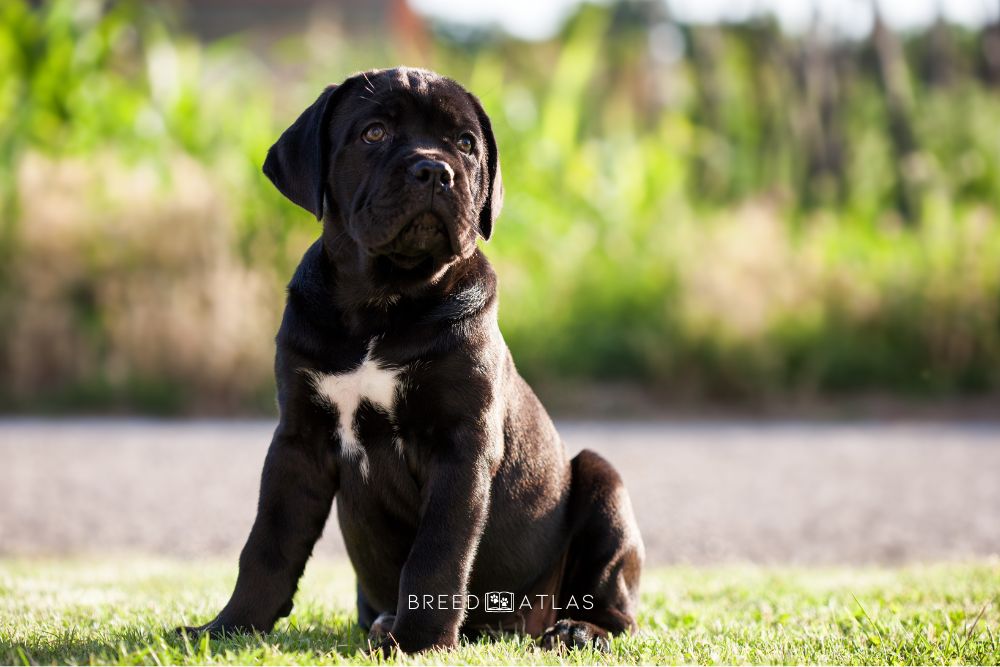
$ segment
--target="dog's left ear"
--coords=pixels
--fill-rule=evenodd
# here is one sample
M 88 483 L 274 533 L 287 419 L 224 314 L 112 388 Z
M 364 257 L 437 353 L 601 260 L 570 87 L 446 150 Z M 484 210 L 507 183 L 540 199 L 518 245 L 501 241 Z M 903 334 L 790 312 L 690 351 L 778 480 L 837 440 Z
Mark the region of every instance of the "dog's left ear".
M 490 119 L 477 98 L 470 94 L 475 107 L 478 119 L 486 144 L 487 154 L 486 158 L 487 166 L 487 187 L 486 198 L 480 213 L 479 230 L 483 239 L 488 241 L 491 237 L 494 224 L 500 213 L 503 203 L 503 187 L 497 146 Z
M 322 219 L 330 157 L 329 122 L 331 113 L 345 85 L 328 85 L 314 103 L 307 108 L 290 127 L 285 130 L 274 145 L 269 150 L 263 165 L 263 172 L 283 195 L 296 204 L 309 211 L 318 219 Z

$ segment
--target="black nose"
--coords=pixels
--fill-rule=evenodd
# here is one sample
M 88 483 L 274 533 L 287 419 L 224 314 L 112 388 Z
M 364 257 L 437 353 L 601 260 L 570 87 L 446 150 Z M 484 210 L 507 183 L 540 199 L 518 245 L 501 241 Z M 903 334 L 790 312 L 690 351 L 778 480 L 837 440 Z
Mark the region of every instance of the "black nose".
M 409 178 L 418 185 L 435 187 L 439 185 L 446 190 L 452 186 L 453 182 L 454 173 L 452 169 L 447 163 L 435 160 L 423 159 L 412 165 L 409 169 Z

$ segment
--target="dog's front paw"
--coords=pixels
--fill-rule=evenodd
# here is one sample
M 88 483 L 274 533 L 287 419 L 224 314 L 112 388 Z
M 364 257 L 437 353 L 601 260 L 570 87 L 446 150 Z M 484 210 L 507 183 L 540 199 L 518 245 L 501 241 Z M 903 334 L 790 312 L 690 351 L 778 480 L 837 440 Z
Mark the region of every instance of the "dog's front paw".
M 220 638 L 233 635 L 259 633 L 265 634 L 270 632 L 279 618 L 290 616 L 294 604 L 289 600 L 280 606 L 272 615 L 236 613 L 231 612 L 228 605 L 209 623 L 199 626 L 184 626 L 176 628 L 175 632 L 179 635 L 187 635 L 191 637 L 196 637 L 206 634 L 213 638 Z
M 236 627 L 230 627 L 220 624 L 216 619 L 211 622 L 200 626 L 180 626 L 175 629 L 175 633 L 180 636 L 186 635 L 193 640 L 205 634 L 212 638 L 221 638 L 229 634 L 239 634 L 247 631 Z
M 443 634 L 439 632 L 421 632 L 417 630 L 396 627 L 395 617 L 389 614 L 384 614 L 379 616 L 373 624 L 369 634 L 369 642 L 373 653 L 379 651 L 387 658 L 394 652 L 405 654 L 415 654 L 430 650 L 455 648 L 458 644 L 457 632 L 448 634 Z M 377 622 L 385 617 L 385 624 Z M 381 627 L 383 631 L 376 631 Z
M 205 634 L 214 639 L 241 634 L 251 634 L 255 632 L 266 632 L 270 630 L 259 628 L 250 623 L 241 623 L 227 622 L 218 618 L 206 624 L 199 626 L 186 626 L 176 627 L 175 632 L 179 635 L 186 635 L 190 638 L 196 638 Z
M 541 639 L 541 645 L 543 649 L 560 651 L 569 648 L 584 648 L 591 647 L 602 652 L 610 652 L 610 646 L 608 634 L 605 630 L 593 624 L 583 621 L 565 619 L 560 621 L 543 632 Z

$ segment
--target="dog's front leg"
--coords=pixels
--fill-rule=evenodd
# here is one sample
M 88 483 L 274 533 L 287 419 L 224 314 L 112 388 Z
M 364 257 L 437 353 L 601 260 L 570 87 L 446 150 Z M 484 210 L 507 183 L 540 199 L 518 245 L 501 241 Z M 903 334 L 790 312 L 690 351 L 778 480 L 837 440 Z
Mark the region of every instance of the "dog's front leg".
M 385 651 L 397 645 L 403 652 L 415 652 L 433 648 L 446 648 L 457 646 L 460 626 L 464 617 L 467 588 L 474 557 L 485 525 L 490 493 L 491 467 L 485 457 L 453 457 L 434 462 L 422 492 L 421 520 L 412 548 L 401 572 L 396 618 L 390 636 L 382 643 Z
M 231 632 L 270 631 L 278 618 L 288 615 L 292 608 L 292 599 L 308 558 L 325 525 L 337 487 L 337 479 L 334 460 L 325 456 L 320 437 L 312 438 L 279 425 L 268 451 L 263 469 L 257 515 L 247 541 L 240 555 L 238 577 L 232 597 L 215 619 L 203 626 L 183 628 L 190 633 L 208 632 L 215 636 Z

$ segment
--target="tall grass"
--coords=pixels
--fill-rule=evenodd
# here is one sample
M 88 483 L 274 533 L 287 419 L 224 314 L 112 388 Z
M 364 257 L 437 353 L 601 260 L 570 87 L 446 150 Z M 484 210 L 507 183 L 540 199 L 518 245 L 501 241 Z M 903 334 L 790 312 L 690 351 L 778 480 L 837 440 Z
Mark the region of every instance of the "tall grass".
M 454 77 L 481 96 L 497 130 L 508 197 L 495 239 L 486 249 L 501 274 L 501 326 L 523 374 L 544 384 L 636 381 L 668 397 L 727 399 L 875 391 L 936 396 L 997 391 L 1000 378 L 1000 94 L 968 70 L 948 86 L 930 86 L 914 75 L 916 151 L 903 159 L 907 182 L 919 185 L 917 216 L 898 212 L 899 155 L 894 152 L 884 91 L 869 67 L 870 47 L 846 43 L 810 59 L 804 43 L 780 37 L 768 23 L 714 30 L 679 27 L 688 45 L 686 59 L 658 63 L 648 56 L 646 27 L 623 19 L 619 8 L 587 8 L 553 42 L 533 45 L 497 40 L 469 45 L 440 40 L 418 62 Z M 401 55 L 361 38 L 349 41 L 321 26 L 262 55 L 238 40 L 206 46 L 187 38 L 149 8 L 54 0 L 35 10 L 16 0 L 0 6 L 0 404 L 9 409 L 257 410 L 270 405 L 270 360 L 284 282 L 318 227 L 268 185 L 258 168 L 269 144 L 324 84 L 362 68 L 396 65 Z M 954 32 L 966 63 L 973 38 Z M 924 43 L 919 36 L 905 43 L 911 61 Z

